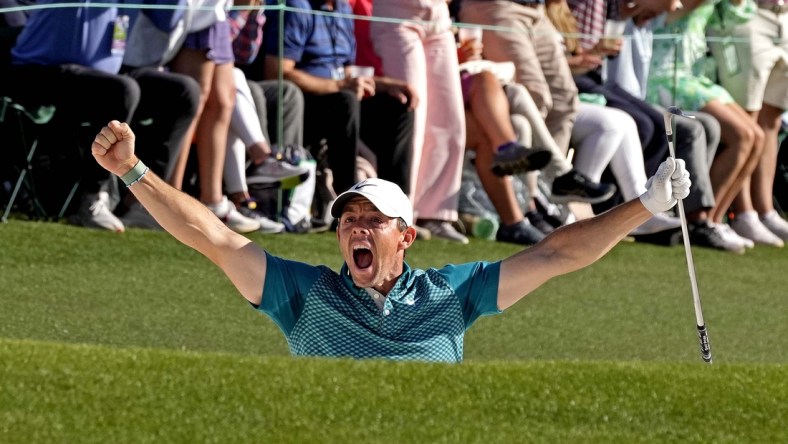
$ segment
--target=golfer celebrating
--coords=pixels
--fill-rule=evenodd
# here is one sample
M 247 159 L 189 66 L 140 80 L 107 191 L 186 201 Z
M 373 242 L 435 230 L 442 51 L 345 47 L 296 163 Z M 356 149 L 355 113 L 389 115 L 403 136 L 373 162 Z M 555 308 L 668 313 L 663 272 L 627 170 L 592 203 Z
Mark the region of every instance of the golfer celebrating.
M 134 153 L 135 136 L 127 124 L 113 121 L 98 134 L 91 148 L 96 161 L 104 168 L 120 177 L 161 226 L 183 243 L 199 251 L 222 269 L 239 291 L 256 308 L 271 317 L 282 330 L 294 355 L 458 362 L 462 360 L 464 331 L 481 315 L 500 313 L 553 277 L 585 267 L 605 255 L 621 238 L 655 214 L 668 210 L 688 195 L 690 181 L 682 160 L 667 159 L 649 181 L 644 195 L 592 218 L 557 229 L 537 244 L 499 262 L 475 262 L 425 270 L 411 269 L 405 261 L 405 252 L 416 240 L 411 203 L 397 185 L 380 179 L 367 179 L 339 196 L 330 211 L 338 219 L 337 240 L 345 263 L 338 274 L 325 266 L 315 266 L 273 256 L 245 237 L 228 229 L 213 213 L 195 199 L 175 189 L 147 169 Z

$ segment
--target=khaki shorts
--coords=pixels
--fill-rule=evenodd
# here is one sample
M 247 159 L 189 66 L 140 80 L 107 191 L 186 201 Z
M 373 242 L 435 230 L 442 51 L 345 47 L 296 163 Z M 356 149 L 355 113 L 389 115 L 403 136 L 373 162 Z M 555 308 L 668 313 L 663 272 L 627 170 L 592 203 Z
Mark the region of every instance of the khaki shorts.
M 754 18 L 746 24 L 739 26 L 724 34 L 716 33 L 710 44 L 717 63 L 718 79 L 720 84 L 731 93 L 736 102 L 749 111 L 756 111 L 761 109 L 763 102 L 784 110 L 788 109 L 788 12 L 776 13 L 772 10 L 761 7 Z

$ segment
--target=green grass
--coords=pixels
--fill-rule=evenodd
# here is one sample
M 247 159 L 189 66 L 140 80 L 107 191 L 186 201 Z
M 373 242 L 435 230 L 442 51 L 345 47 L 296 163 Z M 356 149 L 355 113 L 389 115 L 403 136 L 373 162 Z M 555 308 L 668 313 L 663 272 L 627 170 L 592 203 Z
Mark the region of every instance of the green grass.
M 502 315 L 479 319 L 466 336 L 466 362 L 460 366 L 290 358 L 282 335 L 272 321 L 250 309 L 217 268 L 164 233 L 131 230 L 121 235 L 75 228 L 64 224 L 11 221 L 0 230 L 0 442 L 636 442 L 787 442 L 788 286 L 786 251 L 761 247 L 739 256 L 694 248 L 698 279 L 715 362 L 711 367 L 700 362 L 690 289 L 683 249 L 624 243 L 591 267 L 548 283 Z M 451 262 L 503 258 L 520 248 L 481 240 L 464 247 L 439 241 L 417 242 L 407 255 L 414 267 L 438 266 Z M 338 268 L 341 264 L 334 235 L 251 236 L 275 254 Z
M 346 442 L 402 443 L 407 442 L 642 442 L 785 442 L 788 392 L 783 365 L 720 365 L 709 367 L 694 364 L 523 362 L 468 363 L 463 366 L 322 360 L 65 345 L 0 340 L 0 421 L 5 442 Z

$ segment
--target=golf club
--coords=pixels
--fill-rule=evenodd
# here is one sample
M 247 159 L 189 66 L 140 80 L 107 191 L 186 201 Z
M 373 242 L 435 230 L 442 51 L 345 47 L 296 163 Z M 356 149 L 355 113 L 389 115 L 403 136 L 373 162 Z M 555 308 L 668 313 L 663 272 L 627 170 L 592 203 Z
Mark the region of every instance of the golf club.
M 679 213 L 686 257 L 694 304 L 697 328 L 700 342 L 701 354 L 702 360 L 708 363 L 712 363 L 711 350 L 706 327 L 702 312 L 700 297 L 698 289 L 696 273 L 690 245 L 687 222 L 682 200 L 678 200 L 677 206 Z M 667 109 L 663 114 L 670 155 L 674 160 L 676 158 L 674 144 L 675 139 L 674 124 L 674 120 L 675 116 L 694 118 L 683 113 L 678 107 L 672 106 Z

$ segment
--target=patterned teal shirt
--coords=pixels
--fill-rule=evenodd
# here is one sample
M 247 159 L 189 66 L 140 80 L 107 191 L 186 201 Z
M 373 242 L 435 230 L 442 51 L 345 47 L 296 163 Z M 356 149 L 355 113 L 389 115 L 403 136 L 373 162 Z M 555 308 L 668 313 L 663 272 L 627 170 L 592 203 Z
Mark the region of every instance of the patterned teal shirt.
M 262 301 L 258 309 L 271 317 L 284 333 L 292 354 L 296 355 L 452 362 L 462 362 L 464 333 L 479 316 L 499 313 L 497 298 L 500 263 L 476 262 L 458 265 L 448 265 L 440 269 L 413 270 L 407 265 L 380 310 L 366 290 L 355 286 L 345 264 L 339 274 L 326 267 L 287 260 L 267 254 L 267 268 Z

